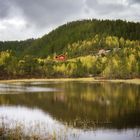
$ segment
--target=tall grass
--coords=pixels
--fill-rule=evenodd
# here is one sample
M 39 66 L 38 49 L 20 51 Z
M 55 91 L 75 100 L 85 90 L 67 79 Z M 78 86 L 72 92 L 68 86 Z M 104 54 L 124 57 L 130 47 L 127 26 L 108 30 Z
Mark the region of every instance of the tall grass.
M 67 125 L 65 125 L 65 127 L 61 129 L 58 130 L 60 131 L 56 131 L 55 127 L 52 134 L 48 132 L 46 127 L 43 127 L 43 124 L 40 124 L 36 122 L 34 122 L 34 125 L 28 124 L 31 125 L 30 128 L 25 128 L 27 127 L 17 121 L 16 122 L 11 120 L 12 121 L 7 123 L 6 119 L 8 118 L 4 117 L 0 117 L 0 140 L 68 140 L 70 135 L 70 137 L 72 137 L 77 140 L 78 138 L 78 134 L 76 134 L 76 131 L 71 131 L 67 129 L 69 129 Z

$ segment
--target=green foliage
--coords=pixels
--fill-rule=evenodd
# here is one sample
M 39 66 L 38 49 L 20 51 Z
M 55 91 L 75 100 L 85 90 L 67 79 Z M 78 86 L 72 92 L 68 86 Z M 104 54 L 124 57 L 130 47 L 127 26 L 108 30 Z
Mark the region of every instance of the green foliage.
M 23 41 L 12 41 L 0 42 L 0 51 L 12 50 L 13 51 L 19 56 L 30 55 L 32 55 L 36 57 L 40 57 L 45 58 L 49 56 L 47 55 L 52 55 L 55 53 L 62 53 L 68 45 L 80 41 L 88 40 L 95 37 L 98 33 L 99 36 L 108 36 L 107 41 L 106 39 L 106 44 L 111 47 L 116 46 L 117 48 L 118 44 L 119 43 L 115 39 L 123 37 L 122 38 L 130 40 L 140 40 L 140 33 L 139 35 L 140 27 L 140 23 L 128 22 L 120 20 L 113 21 L 107 20 L 101 20 L 91 19 L 93 20 L 88 20 L 76 21 L 68 23 L 59 27 L 48 34 L 43 36 L 42 38 L 36 39 L 31 39 Z M 123 45 L 123 39 L 120 40 L 122 47 Z M 103 47 L 103 45 L 102 44 L 98 44 L 98 47 Z M 98 43 L 98 38 L 98 36 L 94 43 L 95 45 L 97 40 Z M 113 38 L 112 36 L 116 36 L 118 38 Z M 110 40 L 112 43 L 114 44 L 110 44 Z
M 40 57 L 46 57 L 47 55 L 51 55 L 54 53 L 62 53 L 68 45 L 68 44 L 72 44 L 76 42 L 81 41 L 87 40 L 95 37 L 97 34 L 101 36 L 115 36 L 119 38 L 123 37 L 125 39 L 134 40 L 138 40 L 140 39 L 140 35 L 138 32 L 140 29 L 140 24 L 138 23 L 129 22 L 118 20 L 114 21 L 106 20 L 98 20 L 94 19 L 92 20 L 86 20 L 71 22 L 61 26 L 41 38 L 34 41 L 31 47 L 28 48 L 30 49 L 27 49 L 26 53 Z M 117 41 L 115 44 L 116 39 L 117 38 L 111 38 L 111 41 L 114 40 L 112 43 L 113 43 L 113 46 L 116 45 L 116 47 L 118 46 Z
M 25 50 L 30 46 L 31 46 L 31 45 L 34 40 L 35 39 L 27 39 L 29 40 L 21 41 L 4 41 L 6 42 L 2 41 L 4 42 L 0 41 L 0 52 L 3 51 L 10 50 L 15 53 L 16 56 L 20 57 L 24 56 L 22 55 Z
M 0 79 L 4 77 L 2 76 L 7 76 L 7 70 L 6 69 L 7 65 L 6 65 L 11 55 L 11 52 L 9 51 L 3 51 L 1 52 L 0 53 Z
M 82 41 L 89 39 L 90 39 L 93 37 L 97 34 L 104 36 L 116 36 L 120 38 L 122 37 L 125 39 L 135 40 L 139 40 L 140 38 L 139 34 L 138 32 L 140 28 L 140 24 L 138 23 L 129 22 L 118 20 L 114 21 L 104 20 L 98 20 L 95 19 L 91 20 L 87 20 L 72 22 L 66 24 L 60 27 L 39 39 L 35 41 L 28 51 L 33 55 L 44 57 L 45 57 L 48 55 L 55 53 L 62 53 L 64 49 L 69 45 L 67 44 L 71 44 L 75 42 Z M 119 44 L 115 44 L 115 40 L 113 37 L 113 45 L 117 45 Z
M 100 76 L 106 78 L 131 78 L 140 77 L 140 34 L 137 33 L 140 29 L 140 24 L 138 23 L 127 22 L 119 20 L 114 21 L 104 20 L 103 21 L 97 20 L 86 20 L 82 21 L 79 21 L 68 23 L 60 27 L 39 39 L 34 40 L 32 39 L 24 41 L 20 41 L 0 42 L 0 79 L 10 78 L 35 77 L 51 78 L 52 77 L 75 77 L 96 76 Z M 61 53 L 67 55 L 68 60 L 61 62 L 55 60 L 54 57 Z

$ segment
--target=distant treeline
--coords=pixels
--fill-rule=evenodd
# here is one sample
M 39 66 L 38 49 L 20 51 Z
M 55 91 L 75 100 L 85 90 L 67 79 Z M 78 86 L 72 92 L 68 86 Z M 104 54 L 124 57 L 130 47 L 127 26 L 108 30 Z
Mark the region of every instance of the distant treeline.
M 87 20 L 79 21 L 68 23 L 60 27 L 39 39 L 31 39 L 23 41 L 18 41 L 0 42 L 0 79 L 13 78 L 26 78 L 35 77 L 39 78 L 70 77 L 79 77 L 94 76 L 98 76 L 106 78 L 131 78 L 140 77 L 140 33 L 139 35 L 140 27 L 140 23 L 136 23 L 123 21 L 119 20 L 114 21 L 104 20 Z M 63 54 L 67 55 L 67 60 L 63 62 L 59 62 L 54 59 L 58 54 Z

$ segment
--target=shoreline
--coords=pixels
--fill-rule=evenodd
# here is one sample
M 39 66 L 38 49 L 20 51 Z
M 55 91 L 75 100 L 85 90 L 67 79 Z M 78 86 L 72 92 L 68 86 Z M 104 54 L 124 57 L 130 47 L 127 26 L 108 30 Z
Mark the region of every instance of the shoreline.
M 127 80 L 121 79 L 96 79 L 96 77 L 94 78 L 58 78 L 54 79 L 56 78 L 48 79 L 39 79 L 35 78 L 25 79 L 18 79 L 4 80 L 0 80 L 0 83 L 8 83 L 23 82 L 47 82 L 51 81 L 49 82 L 58 81 L 63 82 L 67 81 L 65 82 L 70 81 L 75 81 L 90 82 L 104 82 L 119 83 L 125 83 L 132 84 L 136 84 L 140 85 L 140 79 L 136 78 L 138 79 L 125 79 Z

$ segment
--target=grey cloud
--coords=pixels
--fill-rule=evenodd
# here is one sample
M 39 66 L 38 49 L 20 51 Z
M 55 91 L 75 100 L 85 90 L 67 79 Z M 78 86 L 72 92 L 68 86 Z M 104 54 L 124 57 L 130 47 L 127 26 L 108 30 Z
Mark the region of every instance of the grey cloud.
M 121 12 L 126 9 L 125 8 L 122 4 L 115 3 L 117 4 L 113 3 L 115 4 L 111 3 L 99 3 L 98 0 L 86 0 L 86 3 L 89 8 L 97 13 L 101 15 L 110 14 L 115 12 L 116 14 L 117 11 L 121 11 Z
M 103 4 L 98 2 L 100 1 L 96 0 L 74 0 L 76 1 L 70 0 L 0 0 L 0 18 L 6 18 L 9 14 L 13 12 L 11 9 L 10 11 L 10 7 L 18 8 L 22 14 L 21 16 L 27 20 L 28 24 L 33 24 L 38 26 L 36 27 L 45 27 L 47 26 L 60 24 L 67 20 L 75 19 L 75 15 L 79 15 L 79 19 L 83 13 L 81 12 L 85 6 L 86 4 L 87 8 L 85 8 L 85 13 L 88 14 L 89 9 L 93 11 L 99 16 L 101 17 L 103 15 L 119 12 L 121 11 L 121 12 L 125 11 L 125 10 L 130 7 L 125 7 L 125 6 L 119 3 L 103 3 Z M 130 4 L 140 3 L 140 0 L 128 0 L 126 1 Z
M 140 3 L 140 0 L 127 0 L 130 4 L 134 4 L 135 2 L 135 4 Z
M 114 0 L 111 1 L 113 2 L 109 2 L 109 0 L 0 0 L 0 40 L 9 38 L 8 39 L 13 40 L 18 38 L 22 39 L 21 38 L 25 39 L 30 36 L 31 37 L 43 35 L 45 33 L 46 33 L 55 27 L 66 22 L 83 18 L 108 18 L 110 19 L 119 18 L 127 20 L 131 20 L 140 21 L 140 16 L 139 12 L 140 6 L 140 0 L 126 0 L 126 4 L 119 2 L 121 3 L 119 3 Z M 11 24 L 6 26 L 3 22 L 4 19 L 14 19 L 16 16 L 16 20 L 17 19 L 25 21 L 26 25 L 20 26 L 19 24 L 20 28 L 16 28 L 16 23 L 14 26 Z M 16 33 L 13 37 L 13 34 L 16 30 Z
M 9 2 L 11 2 L 11 6 L 15 6 L 15 8 L 18 7 L 22 12 L 24 16 L 31 24 L 35 24 L 39 26 L 45 26 L 48 24 L 55 24 L 59 23 L 68 17 L 73 15 L 81 10 L 82 6 L 82 0 L 77 0 L 73 2 L 72 0 L 9 0 Z M 6 1 L 4 4 L 6 5 Z
M 10 7 L 9 2 L 7 0 L 3 1 L 5 0 L 0 0 L 0 18 L 4 18 L 7 17 L 10 11 L 9 12 Z

